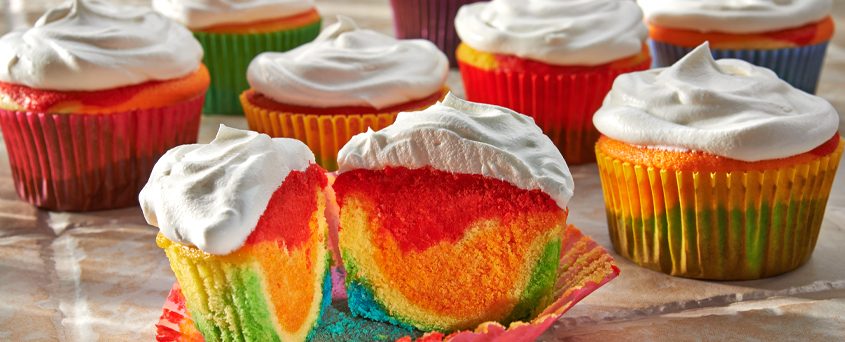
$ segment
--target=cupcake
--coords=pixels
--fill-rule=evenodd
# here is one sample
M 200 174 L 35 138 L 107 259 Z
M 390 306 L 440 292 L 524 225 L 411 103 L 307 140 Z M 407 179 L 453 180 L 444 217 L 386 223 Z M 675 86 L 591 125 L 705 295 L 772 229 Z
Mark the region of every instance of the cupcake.
M 448 72 L 448 60 L 432 43 L 424 40 L 399 40 L 370 30 L 360 29 L 350 18 L 339 16 L 338 22 L 326 28 L 315 41 L 285 53 L 264 53 L 255 58 L 249 67 L 247 77 L 252 88 L 242 94 L 241 100 L 250 128 L 275 137 L 287 137 L 302 140 L 317 154 L 317 163 L 330 170 L 336 169 L 337 151 L 354 135 L 370 128 L 377 130 L 391 124 L 398 112 L 426 108 L 441 99 L 446 93 L 445 83 Z
M 454 21 L 457 11 L 461 6 L 483 0 L 390 0 L 392 10 L 396 37 L 401 39 L 422 38 L 431 41 L 447 55 L 451 66 L 456 67 L 455 51 L 460 41 L 454 28 Z
M 328 229 L 325 217 L 327 179 L 323 169 L 315 164 L 313 155 L 303 143 L 292 139 L 273 139 L 266 135 L 222 126 L 212 143 L 179 146 L 167 152 L 156 165 L 148 183 L 139 196 L 146 221 L 160 229 L 156 244 L 165 251 L 185 299 L 185 306 L 196 326 L 207 341 L 247 340 L 252 341 L 303 341 L 312 334 L 331 298 L 330 256 L 327 246 Z
M 593 147 L 599 135 L 591 123 L 591 119 L 618 74 L 647 69 L 651 62 L 645 40 L 648 32 L 642 21 L 642 13 L 634 2 L 613 0 L 495 0 L 488 2 L 466 5 L 460 9 L 455 20 L 456 31 L 463 41 L 457 51 L 457 58 L 466 90 L 467 100 L 500 105 L 531 116 L 556 145 L 570 164 L 579 164 L 594 161 Z
M 593 120 L 602 135 L 596 147 L 612 245 L 619 254 L 642 266 L 677 276 L 721 280 L 755 279 L 777 275 L 797 268 L 809 259 L 814 248 L 833 181 L 843 150 L 843 144 L 837 132 L 838 114 L 827 101 L 791 87 L 770 70 L 736 59 L 714 60 L 706 44 L 691 52 L 671 67 L 620 76 Z
M 673 64 L 702 43 L 709 42 L 714 58 L 735 58 L 745 60 L 753 64 L 771 69 L 794 87 L 809 93 L 815 93 L 827 47 L 834 31 L 834 23 L 830 16 L 832 0 L 731 1 L 724 0 L 637 0 L 645 13 L 649 29 L 655 67 L 665 67 Z
M 248 65 L 255 56 L 264 51 L 287 51 L 314 39 L 320 31 L 321 19 L 311 0 L 152 0 L 153 8 L 164 15 L 188 27 L 200 42 L 205 50 L 205 63 L 210 70 L 212 83 L 207 96 L 204 108 L 204 113 L 239 115 L 243 113 L 238 98 L 241 92 L 249 88 L 245 76 Z
M 29 29 L 12 32 L 0 38 L 0 120 L 16 190 L 21 198 L 41 208 L 64 211 L 100 210 L 137 205 L 137 195 L 157 159 L 170 147 L 196 141 L 204 95 L 209 83 L 208 71 L 201 63 L 203 51 L 187 29 L 147 9 L 114 5 L 92 0 L 74 0 L 49 10 Z
M 501 107 L 466 102 L 448 94 L 444 101 L 422 111 L 400 113 L 395 123 L 378 132 L 369 131 L 355 136 L 339 153 L 338 161 L 340 169 L 334 187 L 340 207 L 339 245 L 347 272 L 346 282 L 349 306 L 352 314 L 422 330 L 447 332 L 476 327 L 479 323 L 491 321 L 507 325 L 511 322 L 533 319 L 555 299 L 555 288 L 562 249 L 562 233 L 566 227 L 567 203 L 572 196 L 573 181 L 562 155 L 530 118 Z

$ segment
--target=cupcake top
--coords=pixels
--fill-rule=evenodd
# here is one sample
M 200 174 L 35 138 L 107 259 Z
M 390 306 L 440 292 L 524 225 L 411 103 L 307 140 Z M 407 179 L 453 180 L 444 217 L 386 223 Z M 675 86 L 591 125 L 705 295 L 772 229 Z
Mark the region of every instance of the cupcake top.
M 274 19 L 279 19 L 296 15 L 306 12 L 314 8 L 313 0 L 153 0 L 152 5 L 155 10 L 192 29 L 202 29 L 218 25 L 250 23 Z
M 399 113 L 395 123 L 377 132 L 371 130 L 354 136 L 338 153 L 339 173 L 357 169 L 378 170 L 388 167 L 402 167 L 413 169 L 427 167 L 446 172 L 466 174 L 476 174 L 504 181 L 524 190 L 541 190 L 550 196 L 561 208 L 565 208 L 573 193 L 574 183 L 564 158 L 552 142 L 535 124 L 532 118 L 498 106 L 466 102 L 449 93 L 444 100 L 422 111 Z
M 729 59 L 713 60 L 708 46 L 705 42 L 671 67 L 621 75 L 615 81 L 602 106 L 595 115 L 593 121 L 597 129 L 606 136 L 630 144 L 663 149 L 700 151 L 732 159 L 750 162 L 786 158 L 810 151 L 828 141 L 837 131 L 839 119 L 835 109 L 825 100 L 796 89 L 781 79 L 772 71 L 741 60 Z
M 95 91 L 137 84 L 155 80 L 167 80 L 185 76 L 199 68 L 203 54 L 203 49 L 188 30 L 146 8 L 114 5 L 97 0 L 74 0 L 47 11 L 30 29 L 8 33 L 0 39 L 0 81 L 40 89 L 67 91 Z
M 637 0 L 645 13 L 647 21 L 660 27 L 683 29 L 705 32 L 719 32 L 743 34 L 750 33 L 758 33 L 793 28 L 820 21 L 831 13 L 832 0 L 746 0 L 742 1 L 732 0 Z
M 447 77 L 449 66 L 446 56 L 432 43 L 426 40 L 399 40 L 371 30 L 361 29 L 349 18 L 338 15 L 338 22 L 328 27 L 313 41 L 287 52 L 266 52 L 259 55 L 249 65 L 247 76 L 250 85 L 259 93 L 283 104 L 325 108 L 331 107 L 362 106 L 380 109 L 430 96 L 442 88 Z
M 455 22 L 456 30 L 463 42 L 476 49 L 487 52 L 511 55 L 557 65 L 583 65 L 590 66 L 603 64 L 640 53 L 647 34 L 641 11 L 633 1 L 607 0 L 494 0 L 466 5 L 459 9 Z
M 178 146 L 168 151 L 155 165 L 149 180 L 138 196 L 147 223 L 160 228 L 162 234 L 172 241 L 194 246 L 210 254 L 225 255 L 241 247 L 254 229 L 267 206 L 273 193 L 280 187 L 291 171 L 305 171 L 314 161 L 314 155 L 304 143 L 294 139 L 274 138 L 256 132 L 234 129 L 221 125 L 217 135 L 210 144 L 195 144 Z

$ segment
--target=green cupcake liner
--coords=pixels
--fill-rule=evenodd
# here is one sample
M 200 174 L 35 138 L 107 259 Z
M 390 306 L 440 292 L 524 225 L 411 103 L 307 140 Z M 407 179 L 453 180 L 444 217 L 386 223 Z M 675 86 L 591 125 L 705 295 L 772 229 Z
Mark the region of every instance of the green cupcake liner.
M 319 34 L 322 20 L 294 29 L 267 33 L 251 34 L 231 34 L 194 32 L 194 35 L 204 49 L 204 62 L 210 72 L 211 82 L 202 112 L 208 114 L 242 115 L 243 111 L 238 96 L 249 87 L 246 76 L 247 68 L 254 57 L 263 52 L 270 51 L 287 51 L 313 40 Z

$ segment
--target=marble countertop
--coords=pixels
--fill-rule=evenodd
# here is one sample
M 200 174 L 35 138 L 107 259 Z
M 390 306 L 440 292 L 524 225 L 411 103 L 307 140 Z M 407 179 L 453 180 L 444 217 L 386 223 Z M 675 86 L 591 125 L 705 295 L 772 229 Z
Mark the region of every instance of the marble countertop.
M 151 341 L 163 301 L 174 279 L 164 253 L 155 246 L 154 238 L 157 230 L 145 224 L 139 208 L 76 214 L 40 211 L 19 200 L 15 193 L 4 145 L 0 144 L 0 341 L 52 340 L 73 341 Z M 547 341 L 662 340 L 680 341 L 689 340 L 845 340 L 845 218 L 845 167 L 839 170 L 828 205 L 816 250 L 808 264 L 791 273 L 763 280 L 736 282 L 713 282 L 676 278 L 638 267 L 617 256 L 622 275 L 572 308 L 542 339 Z M 611 251 L 596 165 L 572 167 L 577 187 L 571 206 L 570 222 Z M 391 30 L 390 13 L 386 0 L 316 0 L 327 19 L 341 13 L 357 18 L 367 26 L 386 32 Z M 845 31 L 841 29 L 830 49 L 819 94 L 834 103 L 841 114 L 845 112 Z M 246 128 L 244 119 L 211 116 L 203 119 L 200 141 L 209 141 L 220 123 Z M 26 1 L 25 9 L 30 20 L 52 0 Z M 845 24 L 845 1 L 837 1 L 837 21 Z M 460 93 L 460 77 L 453 71 L 449 84 Z M 140 4 L 148 1 L 129 0 Z

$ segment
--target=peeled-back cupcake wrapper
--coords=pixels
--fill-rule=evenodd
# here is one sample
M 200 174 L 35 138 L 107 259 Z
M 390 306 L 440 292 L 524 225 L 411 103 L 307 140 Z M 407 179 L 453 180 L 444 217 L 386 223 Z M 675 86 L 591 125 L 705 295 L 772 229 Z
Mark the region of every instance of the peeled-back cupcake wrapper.
M 841 143 L 836 152 L 812 162 L 779 169 L 749 172 L 699 172 L 666 170 L 628 163 L 608 156 L 597 150 L 598 164 L 605 201 L 611 239 L 616 252 L 642 266 L 676 276 L 706 279 L 727 280 L 755 279 L 777 275 L 797 268 L 810 258 L 816 242 L 835 174 L 845 144 Z
M 202 45 L 205 52 L 203 63 L 208 67 L 211 78 L 211 84 L 206 96 L 206 101 L 203 112 L 210 114 L 240 115 L 243 113 L 239 101 L 239 95 L 249 87 L 246 76 L 248 67 L 253 58 L 262 52 L 271 51 L 287 51 L 313 40 L 319 33 L 322 22 L 318 21 L 299 28 L 276 32 L 255 34 L 230 34 L 194 32 L 194 35 Z
M 394 27 L 397 38 L 404 39 L 422 38 L 432 42 L 447 55 L 451 66 L 456 67 L 455 53 L 460 40 L 455 30 L 454 21 L 458 10 L 461 6 L 484 0 L 390 0 L 394 17 Z
M 38 207 L 61 211 L 85 211 L 111 209 L 137 205 L 137 195 L 148 179 L 153 166 L 160 156 L 174 146 L 197 142 L 203 97 L 198 96 L 193 99 L 159 108 L 102 114 L 56 114 L 0 110 L 0 122 L 16 189 L 22 199 Z
M 364 132 L 369 128 L 379 130 L 393 123 L 399 112 L 390 112 L 363 114 L 307 114 L 275 111 L 269 110 L 253 105 L 243 94 L 240 99 L 250 129 L 276 137 L 294 138 L 303 141 L 315 154 L 316 162 L 324 168 L 330 171 L 337 169 L 337 153 L 349 140 L 354 135 Z M 427 105 L 413 110 L 420 110 L 429 106 Z M 444 95 L 449 91 L 443 90 Z
M 560 150 L 569 165 L 583 164 L 595 161 L 594 146 L 599 137 L 599 133 L 592 124 L 592 117 L 602 103 L 617 76 L 624 73 L 648 69 L 651 62 L 647 61 L 633 68 L 610 71 L 587 71 L 564 74 L 545 74 L 541 72 L 511 72 L 496 70 L 485 70 L 459 61 L 468 101 L 499 105 L 533 117 L 535 122 Z
M 529 322 L 514 322 L 508 328 L 494 322 L 482 323 L 472 331 L 461 331 L 446 335 L 434 332 L 424 334 L 420 332 L 396 339 L 399 341 L 495 341 L 532 340 L 542 335 L 563 314 L 582 299 L 617 276 L 619 271 L 612 258 L 605 250 L 573 226 L 569 226 L 563 234 L 563 243 L 554 295 L 556 300 L 551 304 L 536 318 Z M 185 308 L 184 299 L 178 285 L 174 285 L 163 308 L 163 313 L 157 325 L 156 341 L 204 341 L 197 329 L 193 327 L 193 321 Z M 315 336 L 330 336 L 337 337 L 341 340 L 354 340 L 358 337 L 369 338 L 380 332 L 395 332 L 398 328 L 387 323 L 375 322 L 347 315 L 344 324 L 330 323 L 318 326 Z M 337 302 L 336 306 L 343 306 Z
M 815 94 L 828 45 L 827 41 L 821 44 L 790 48 L 767 50 L 754 50 L 710 49 L 715 59 L 731 58 L 744 60 L 756 65 L 771 69 L 782 79 L 788 82 L 794 87 L 811 94 Z M 669 67 L 695 48 L 681 46 L 650 40 L 651 51 L 654 58 L 653 67 Z

